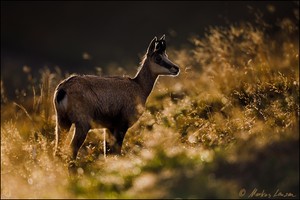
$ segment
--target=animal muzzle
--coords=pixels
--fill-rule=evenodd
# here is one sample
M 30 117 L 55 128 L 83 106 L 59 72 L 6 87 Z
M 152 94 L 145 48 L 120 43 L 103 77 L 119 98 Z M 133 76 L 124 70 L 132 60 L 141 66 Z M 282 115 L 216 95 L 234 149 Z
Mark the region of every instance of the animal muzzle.
M 167 59 L 166 59 L 162 61 L 162 65 L 166 68 L 168 69 L 172 76 L 173 75 L 178 75 L 180 71 L 179 67 L 175 64 L 169 60 Z
M 170 73 L 175 76 L 179 74 L 180 70 L 178 66 L 175 65 L 170 68 L 169 69 Z

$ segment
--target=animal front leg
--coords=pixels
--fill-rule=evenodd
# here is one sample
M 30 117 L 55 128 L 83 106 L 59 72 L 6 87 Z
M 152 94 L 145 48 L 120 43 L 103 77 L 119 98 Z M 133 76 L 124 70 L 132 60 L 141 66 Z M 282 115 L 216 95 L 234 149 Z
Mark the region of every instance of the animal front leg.
M 113 133 L 115 132 L 115 129 L 109 129 L 109 133 L 107 133 L 107 136 L 105 141 L 106 147 L 105 152 L 106 150 L 106 155 L 111 154 L 119 154 L 120 152 L 119 148 L 116 147 L 116 143 L 117 141 Z
M 111 154 L 120 155 L 121 153 L 122 144 L 126 133 L 127 129 L 121 131 L 117 129 L 110 129 L 110 133 L 108 138 L 106 142 L 106 154 Z

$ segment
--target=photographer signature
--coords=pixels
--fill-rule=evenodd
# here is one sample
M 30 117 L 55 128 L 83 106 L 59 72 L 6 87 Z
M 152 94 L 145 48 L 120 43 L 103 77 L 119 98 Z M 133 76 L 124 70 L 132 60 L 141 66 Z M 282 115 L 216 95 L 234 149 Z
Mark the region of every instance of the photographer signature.
M 245 190 L 244 188 L 239 191 L 239 197 L 258 198 L 295 198 L 296 196 L 296 195 L 290 192 L 283 192 L 278 189 L 273 193 L 269 193 L 264 190 L 259 190 L 256 188 L 254 188 L 251 192 L 247 194 L 246 188 Z

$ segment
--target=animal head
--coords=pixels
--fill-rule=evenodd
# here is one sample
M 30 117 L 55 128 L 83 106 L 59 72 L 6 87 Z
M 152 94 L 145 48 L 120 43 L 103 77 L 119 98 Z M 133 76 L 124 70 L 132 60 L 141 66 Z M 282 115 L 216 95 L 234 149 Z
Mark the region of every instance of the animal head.
M 158 40 L 156 36 L 150 43 L 146 54 L 147 58 L 148 59 L 150 64 L 150 68 L 152 72 L 158 75 L 171 75 L 175 76 L 178 75 L 180 70 L 178 66 L 171 61 L 169 59 L 166 53 L 166 46 L 165 35 L 164 35 Z

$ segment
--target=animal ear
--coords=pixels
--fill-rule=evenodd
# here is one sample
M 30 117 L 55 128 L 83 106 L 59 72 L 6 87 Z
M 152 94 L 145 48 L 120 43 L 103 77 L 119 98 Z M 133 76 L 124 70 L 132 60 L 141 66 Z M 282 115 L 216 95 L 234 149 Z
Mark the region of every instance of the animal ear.
M 160 38 L 159 42 L 158 40 L 155 48 L 155 52 L 156 51 L 161 54 L 161 53 L 165 52 L 166 48 L 166 46 L 165 35 L 164 35 Z
M 156 45 L 157 39 L 156 35 L 154 38 L 150 43 L 147 50 L 147 55 L 148 55 L 154 52 Z

